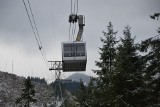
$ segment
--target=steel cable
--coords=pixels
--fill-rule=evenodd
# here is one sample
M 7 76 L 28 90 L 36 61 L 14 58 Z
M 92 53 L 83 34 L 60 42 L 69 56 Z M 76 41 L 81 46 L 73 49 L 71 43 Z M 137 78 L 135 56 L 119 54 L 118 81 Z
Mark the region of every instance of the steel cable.
M 29 21 L 30 22 L 35 38 L 36 39 L 39 50 L 41 51 L 41 55 L 42 55 L 43 59 L 49 69 L 50 68 L 48 67 L 48 63 L 47 63 L 48 62 L 43 47 L 42 47 L 42 43 L 40 39 L 40 36 L 39 35 L 37 27 L 29 0 L 27 0 L 29 5 L 29 8 L 31 13 L 31 16 L 32 16 L 32 21 L 31 21 L 31 17 L 30 17 L 29 11 L 28 12 L 27 6 L 24 0 L 23 0 L 23 3 L 25 7 L 25 10 L 26 10 Z M 34 23 L 34 26 L 33 26 L 33 23 Z M 33 23 L 32 22 L 33 21 Z M 35 28 L 34 28 L 35 27 Z M 36 31 L 35 31 L 36 30 Z

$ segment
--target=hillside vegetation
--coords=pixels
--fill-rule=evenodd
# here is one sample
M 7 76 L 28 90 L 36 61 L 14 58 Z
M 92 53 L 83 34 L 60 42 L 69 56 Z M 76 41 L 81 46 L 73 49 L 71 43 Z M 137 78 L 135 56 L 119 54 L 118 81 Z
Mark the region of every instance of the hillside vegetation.
M 21 90 L 23 87 L 24 82 L 25 78 L 24 77 L 20 77 L 13 74 L 5 73 L 7 72 L 1 72 L 0 70 L 0 107 L 16 107 L 15 104 L 16 97 L 17 99 L 21 94 Z M 34 84 L 36 93 L 35 94 L 36 99 L 38 99 L 37 102 L 36 104 L 35 102 L 35 106 L 40 106 L 51 105 L 54 100 L 53 95 L 54 97 L 53 92 L 53 90 L 49 85 L 41 83 L 35 82 L 31 82 Z

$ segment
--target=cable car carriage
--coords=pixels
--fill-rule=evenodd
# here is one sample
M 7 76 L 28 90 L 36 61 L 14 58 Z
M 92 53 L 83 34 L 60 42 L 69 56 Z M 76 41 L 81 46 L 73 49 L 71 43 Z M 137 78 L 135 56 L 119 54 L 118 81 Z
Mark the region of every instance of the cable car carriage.
M 62 45 L 62 63 L 63 71 L 66 72 L 72 72 L 81 71 L 85 71 L 86 69 L 87 58 L 86 47 L 86 42 L 80 41 L 77 42 L 77 41 L 73 42 L 63 42 Z

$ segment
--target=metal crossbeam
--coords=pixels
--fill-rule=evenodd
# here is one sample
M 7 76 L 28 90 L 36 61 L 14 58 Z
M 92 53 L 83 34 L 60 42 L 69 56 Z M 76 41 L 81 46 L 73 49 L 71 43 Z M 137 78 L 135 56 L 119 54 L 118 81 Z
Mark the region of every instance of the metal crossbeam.
M 63 70 L 62 65 L 62 61 L 49 61 L 47 62 L 51 62 L 51 68 L 48 70 Z

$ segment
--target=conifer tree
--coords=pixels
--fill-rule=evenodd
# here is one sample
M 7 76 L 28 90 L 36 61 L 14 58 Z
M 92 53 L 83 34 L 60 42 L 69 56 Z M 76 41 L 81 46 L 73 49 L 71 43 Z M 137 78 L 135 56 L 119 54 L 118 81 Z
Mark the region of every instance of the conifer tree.
M 99 71 L 95 71 L 103 81 L 103 77 L 105 78 L 106 75 L 107 77 L 108 72 L 111 72 L 113 68 L 113 63 L 115 56 L 116 52 L 115 45 L 117 43 L 116 38 L 116 33 L 118 33 L 113 30 L 113 26 L 111 22 L 109 22 L 109 25 L 107 27 L 107 32 L 104 31 L 102 32 L 104 36 L 104 38 L 100 38 L 100 39 L 103 44 L 102 43 L 102 48 L 98 48 L 100 49 L 99 55 L 100 53 L 100 61 L 96 61 L 96 65 L 100 68 L 101 68 L 101 69 L 100 73 Z
M 156 31 L 158 31 L 158 35 L 154 37 L 152 37 L 143 41 L 142 40 L 141 47 L 141 52 L 147 52 L 147 54 L 143 56 L 142 60 L 143 60 L 146 65 L 145 69 L 143 75 L 144 73 L 144 78 L 145 82 L 144 82 L 146 87 L 147 97 L 146 101 L 149 106 L 155 105 L 153 106 L 159 106 L 160 98 L 160 37 L 159 39 L 160 33 L 160 28 Z
M 109 23 L 107 32 L 103 32 L 105 38 L 101 38 L 102 48 L 98 48 L 100 49 L 100 61 L 97 61 L 96 64 L 101 70 L 93 70 L 98 76 L 95 81 L 91 80 L 88 87 L 84 87 L 84 84 L 81 84 L 81 88 L 76 97 L 79 102 L 80 106 L 87 107 L 85 106 L 94 107 L 134 107 L 155 106 L 159 106 L 160 98 L 160 43 L 159 34 L 160 36 L 160 27 L 157 33 L 159 33 L 156 37 L 150 38 L 144 41 L 140 44 L 135 44 L 134 41 L 136 39 L 131 37 L 130 27 L 126 26 L 123 32 L 124 36 L 119 40 L 117 46 L 116 36 L 115 38 L 116 32 L 113 31 L 113 24 Z M 144 54 L 138 54 L 141 52 L 148 52 Z
M 76 97 L 75 101 L 77 102 L 79 107 L 87 107 L 86 102 L 87 97 L 86 88 L 82 80 L 80 80 L 80 84 L 78 92 L 76 93 Z
M 113 92 L 115 96 L 113 102 L 114 106 L 120 106 L 118 107 L 129 106 L 137 106 L 144 105 L 142 100 L 144 99 L 143 86 L 142 87 L 143 82 L 142 75 L 143 63 L 140 61 L 139 60 L 140 57 L 137 52 L 138 48 L 138 45 L 134 43 L 134 38 L 131 38 L 130 26 L 126 26 L 124 32 L 123 30 L 124 38 L 121 38 L 121 43 L 117 48 L 117 54 L 115 60 L 115 68 L 113 72 L 111 83 Z
M 96 91 L 97 90 L 95 85 L 96 79 L 97 78 L 92 77 L 91 76 L 90 81 L 87 87 L 86 88 L 86 94 L 87 98 L 86 99 L 86 103 L 88 107 L 98 107 L 99 105 L 98 101 L 97 103 L 97 98 L 95 90 Z
M 96 61 L 96 65 L 101 69 L 99 70 L 95 70 L 95 71 L 98 75 L 99 76 L 97 83 L 96 89 L 95 91 L 95 95 L 97 98 L 97 102 L 99 105 L 100 106 L 104 106 L 106 107 L 110 105 L 110 102 L 114 99 L 112 99 L 113 97 L 111 93 L 112 93 L 112 90 L 110 90 L 110 81 L 112 72 L 114 68 L 114 66 L 113 66 L 116 54 L 116 50 L 115 46 L 117 42 L 116 39 L 116 33 L 118 33 L 113 30 L 113 26 L 111 22 L 109 22 L 109 25 L 107 27 L 107 32 L 103 31 L 104 37 L 105 38 L 100 38 L 102 43 L 102 48 L 98 48 L 100 49 L 100 61 Z
M 34 86 L 31 82 L 31 80 L 29 76 L 24 82 L 24 88 L 22 90 L 21 96 L 20 97 L 16 99 L 16 104 L 20 104 L 25 103 L 23 104 L 24 106 L 25 107 L 30 107 L 30 103 L 35 103 L 37 100 L 34 98 L 35 94 Z

